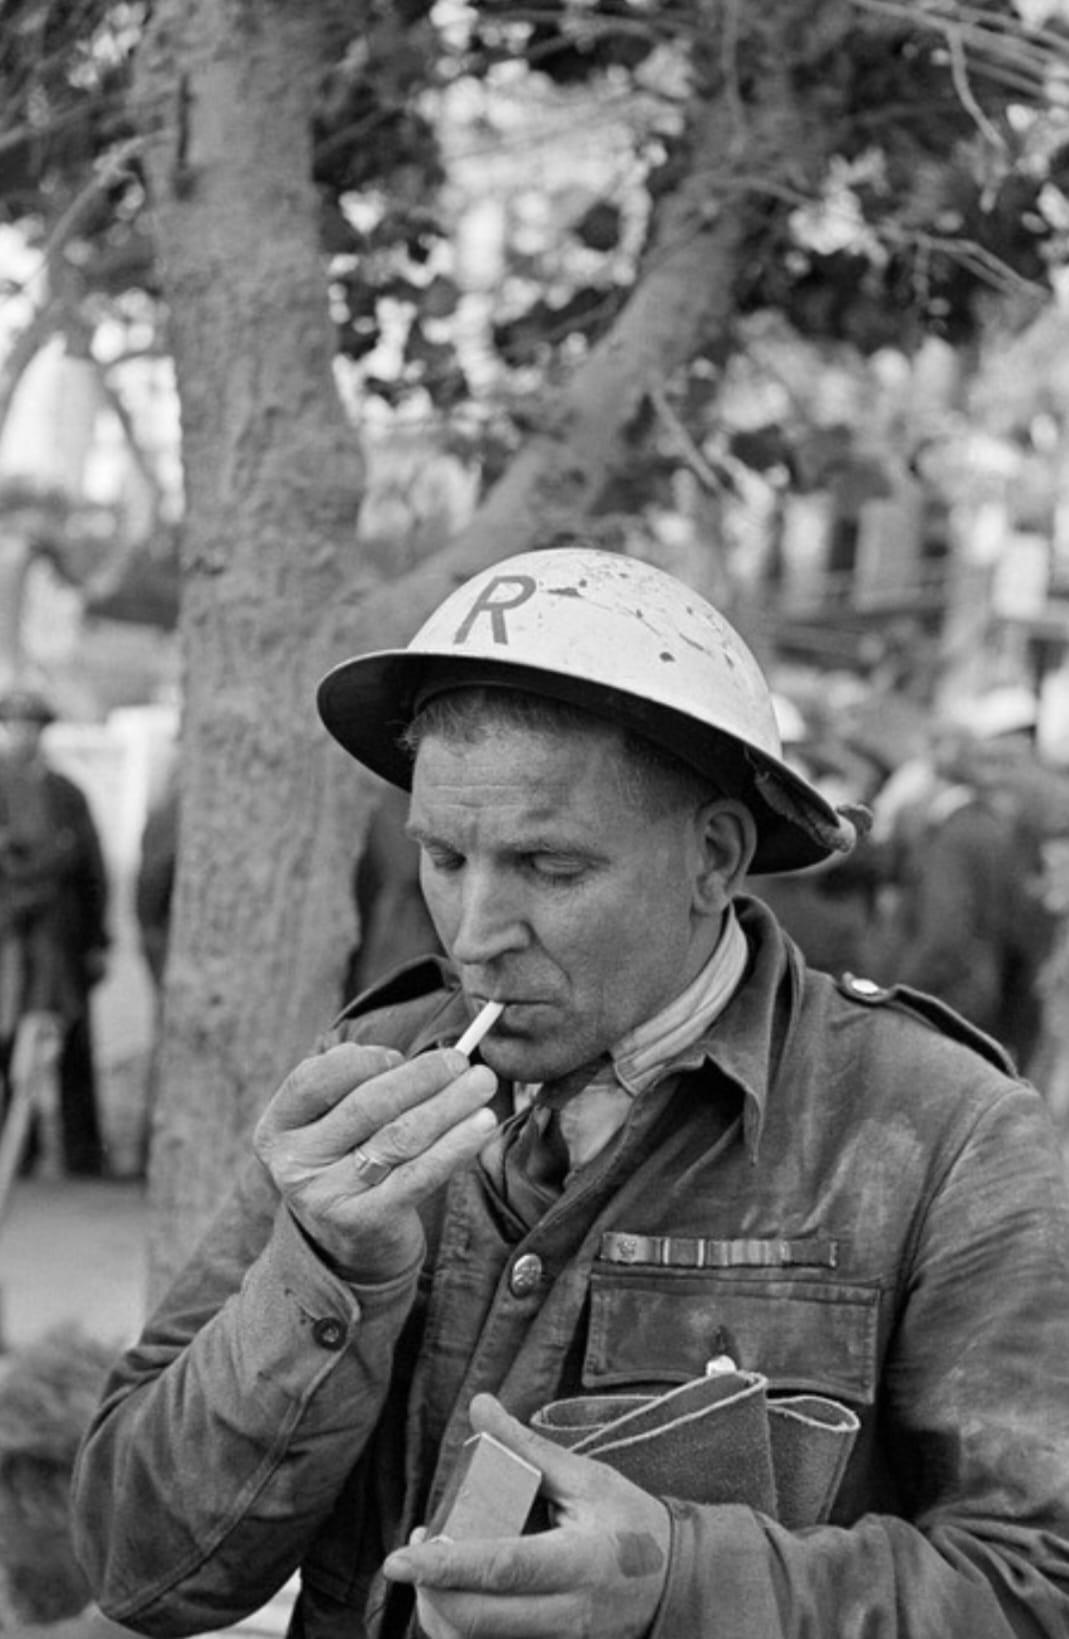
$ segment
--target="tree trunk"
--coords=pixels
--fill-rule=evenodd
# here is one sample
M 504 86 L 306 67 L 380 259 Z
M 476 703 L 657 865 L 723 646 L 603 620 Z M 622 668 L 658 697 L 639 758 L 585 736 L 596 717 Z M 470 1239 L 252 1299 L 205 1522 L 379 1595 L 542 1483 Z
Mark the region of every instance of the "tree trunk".
M 353 932 L 347 884 L 376 785 L 315 729 L 314 683 L 340 657 L 406 640 L 432 606 L 470 572 L 581 522 L 629 453 L 629 434 L 648 397 L 707 342 L 724 338 L 754 199 L 753 179 L 772 189 L 803 186 L 822 155 L 803 141 L 784 79 L 779 10 L 753 19 L 746 108 L 731 78 L 730 52 L 711 42 L 708 60 L 727 62 L 728 87 L 695 100 L 679 182 L 663 200 L 647 263 L 630 301 L 466 529 L 429 563 L 370 593 L 344 548 L 352 540 L 361 471 L 332 389 L 325 285 L 319 269 L 308 127 L 325 4 L 304 7 L 300 0 L 158 0 L 141 62 L 139 105 L 168 111 L 151 136 L 149 164 L 182 403 L 188 514 L 182 622 L 186 676 L 181 852 L 167 993 L 162 1107 L 152 1155 L 154 1286 L 177 1266 L 223 1194 L 248 1122 L 333 1010 L 343 951 Z
M 334 388 L 326 283 L 320 256 L 310 126 L 329 6 L 294 0 L 158 0 L 139 58 L 137 104 L 157 111 L 146 136 L 148 173 L 181 402 L 187 490 L 181 628 L 184 671 L 180 849 L 151 1183 L 154 1209 L 150 1256 L 154 1289 L 179 1265 L 225 1191 L 250 1120 L 334 1009 L 338 952 L 351 931 L 346 887 L 358 839 L 341 822 L 349 767 L 316 728 L 311 701 L 327 660 L 319 636 L 323 615 L 351 579 L 363 465 Z

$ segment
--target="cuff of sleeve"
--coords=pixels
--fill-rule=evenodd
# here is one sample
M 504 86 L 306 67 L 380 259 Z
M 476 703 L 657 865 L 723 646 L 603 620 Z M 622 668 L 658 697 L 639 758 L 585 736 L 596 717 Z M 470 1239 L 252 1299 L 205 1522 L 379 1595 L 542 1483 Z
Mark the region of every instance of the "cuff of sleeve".
M 733 1639 L 778 1639 L 784 1632 L 770 1576 L 769 1543 L 757 1512 L 741 1505 L 702 1506 L 666 1497 L 672 1528 L 669 1567 L 661 1603 L 648 1639 L 673 1639 L 676 1635 L 717 1631 L 731 1634 Z
M 331 1313 L 345 1322 L 371 1317 L 391 1308 L 414 1289 L 423 1258 L 415 1260 L 411 1266 L 388 1280 L 377 1283 L 354 1282 L 332 1267 L 329 1261 L 310 1239 L 289 1210 L 284 1207 L 278 1216 L 267 1254 L 276 1265 L 279 1278 L 305 1312 L 319 1316 Z
M 280 1210 L 263 1251 L 246 1272 L 229 1327 L 235 1368 L 242 1386 L 239 1392 L 263 1399 L 268 1385 L 288 1402 L 306 1405 L 321 1386 L 341 1372 L 343 1381 L 359 1383 L 363 1404 L 370 1384 L 378 1387 L 368 1404 L 377 1407 L 388 1386 L 394 1345 L 410 1310 L 417 1284 L 416 1270 L 378 1286 L 355 1291 L 326 1267 L 317 1257 L 286 1210 Z M 337 1395 L 327 1397 L 318 1416 L 333 1420 Z M 350 1394 L 344 1401 L 351 1426 L 353 1401 Z

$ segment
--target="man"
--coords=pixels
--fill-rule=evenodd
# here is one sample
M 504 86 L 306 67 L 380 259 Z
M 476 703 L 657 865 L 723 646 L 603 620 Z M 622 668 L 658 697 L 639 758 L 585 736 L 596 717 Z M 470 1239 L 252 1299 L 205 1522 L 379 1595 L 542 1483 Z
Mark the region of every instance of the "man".
M 49 766 L 42 753 L 42 735 L 55 716 L 46 699 L 35 690 L 11 688 L 0 699 L 0 1076 L 7 1101 L 7 1079 L 19 1023 L 30 1014 L 47 1014 L 55 1019 L 60 1037 L 58 1071 L 63 1167 L 71 1175 L 98 1175 L 103 1163 L 90 1018 L 90 991 L 103 975 L 110 941 L 107 927 L 108 881 L 99 838 L 86 798 L 75 783 Z
M 644 563 L 573 547 L 521 555 L 477 576 L 447 599 L 406 649 L 346 661 L 320 687 L 323 720 L 348 751 L 412 793 L 410 827 L 421 849 L 423 889 L 451 964 L 412 967 L 348 1009 L 322 1052 L 298 1065 L 265 1110 L 254 1141 L 259 1160 L 112 1379 L 76 1474 L 78 1544 L 106 1614 L 147 1634 L 190 1634 L 240 1619 L 300 1569 L 295 1634 L 623 1639 L 793 1639 L 870 1634 L 970 1639 L 1065 1635 L 1069 1614 L 1069 1206 L 1041 1099 L 1009 1073 L 1002 1052 L 936 1003 L 810 972 L 767 910 L 737 895 L 744 874 L 808 865 L 850 844 L 854 826 L 782 762 L 766 683 L 736 633 L 693 592 Z M 585 1416 L 715 1401 L 723 1371 L 733 1412 L 764 1385 L 804 1444 L 833 1403 L 858 1431 L 839 1487 L 803 1530 L 783 1521 L 777 1481 L 767 1505 L 753 1503 L 748 1461 L 725 1449 L 729 1484 L 699 1456 L 710 1419 L 668 1418 L 679 1459 L 652 1485 L 619 1471 L 648 1440 L 620 1440 L 612 1462 L 577 1454 L 526 1425 L 554 1422 L 562 1401 Z M 459 1539 L 434 1516 L 473 1426 L 541 1471 L 541 1510 L 527 1532 Z M 472 1065 L 454 1044 L 487 998 L 506 1004 Z
M 1052 942 L 1055 922 L 1042 903 L 1040 837 L 1031 803 L 1019 803 L 1011 784 L 998 782 L 996 774 L 1003 757 L 1027 757 L 1031 742 L 1019 717 L 996 716 L 987 703 L 1008 692 L 1018 714 L 1017 690 L 997 692 L 974 703 L 972 714 L 941 726 L 933 738 L 930 780 L 921 798 L 901 818 L 887 845 L 887 909 L 882 927 L 871 943 L 871 968 L 877 976 L 916 987 L 940 998 L 1006 1048 L 1021 1071 L 1031 1074 L 1042 1022 L 1039 977 Z
M 834 974 L 869 972 L 869 949 L 877 913 L 879 878 L 877 860 L 865 837 L 847 854 L 840 852 L 808 870 L 762 876 L 747 886 L 774 914 L 782 929 L 799 944 L 809 966 Z M 874 795 L 882 776 L 875 764 L 824 733 L 816 737 L 808 732 L 798 712 L 796 723 L 777 707 L 777 719 L 786 760 L 834 805 L 839 797 L 868 800 Z
M 387 784 L 375 806 L 353 875 L 352 887 L 359 936 L 347 960 L 343 984 L 343 998 L 354 997 L 407 960 L 441 951 L 419 882 L 420 849 L 407 832 L 407 792 Z

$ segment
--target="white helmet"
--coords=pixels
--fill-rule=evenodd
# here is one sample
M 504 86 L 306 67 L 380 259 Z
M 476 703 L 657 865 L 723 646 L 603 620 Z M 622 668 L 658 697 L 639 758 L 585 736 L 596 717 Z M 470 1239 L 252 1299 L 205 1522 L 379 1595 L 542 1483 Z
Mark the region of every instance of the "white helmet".
M 449 689 L 477 683 L 508 687 L 565 701 L 637 731 L 707 777 L 718 790 L 745 802 L 759 831 L 754 871 L 773 872 L 805 867 L 852 846 L 857 834 L 851 819 L 833 809 L 816 789 L 784 763 L 770 689 L 751 652 L 730 624 L 698 594 L 667 573 L 641 560 L 593 548 L 569 546 L 532 551 L 499 562 L 468 580 L 435 610 L 405 649 L 375 652 L 349 659 L 332 669 L 318 687 L 317 704 L 327 729 L 351 755 L 394 784 L 408 789 L 412 763 L 399 738 L 426 698 Z

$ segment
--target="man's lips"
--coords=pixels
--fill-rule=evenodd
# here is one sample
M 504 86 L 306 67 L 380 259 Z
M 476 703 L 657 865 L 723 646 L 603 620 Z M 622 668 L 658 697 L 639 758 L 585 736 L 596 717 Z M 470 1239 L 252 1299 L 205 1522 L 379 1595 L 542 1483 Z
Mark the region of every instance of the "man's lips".
M 504 1010 L 492 1028 L 491 1032 L 508 1027 L 509 1023 L 519 1024 L 525 1014 L 534 1010 L 552 1007 L 554 1003 L 551 998 L 538 996 L 486 997 L 479 995 L 471 995 L 470 1000 L 477 1009 L 488 1000 L 497 1000 L 503 1002 Z

